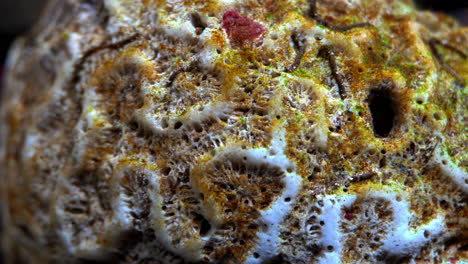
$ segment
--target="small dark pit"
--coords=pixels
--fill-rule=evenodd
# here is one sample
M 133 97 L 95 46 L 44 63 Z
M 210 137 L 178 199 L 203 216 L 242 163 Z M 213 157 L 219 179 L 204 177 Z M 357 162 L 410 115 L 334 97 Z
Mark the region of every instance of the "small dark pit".
M 196 34 L 199 35 L 206 29 L 207 25 L 202 19 L 201 16 L 197 13 L 193 13 L 190 15 L 190 19 L 192 24 L 196 30 Z
M 375 136 L 380 137 L 388 137 L 395 125 L 397 116 L 395 99 L 389 90 L 385 89 L 379 87 L 371 90 L 368 97 L 368 101 L 370 112 L 371 112 L 373 128 Z
M 206 218 L 202 215 L 197 213 L 193 213 L 194 217 L 194 222 L 196 222 L 200 227 L 199 231 L 200 235 L 201 236 L 203 237 L 207 235 L 211 229 L 211 225 Z

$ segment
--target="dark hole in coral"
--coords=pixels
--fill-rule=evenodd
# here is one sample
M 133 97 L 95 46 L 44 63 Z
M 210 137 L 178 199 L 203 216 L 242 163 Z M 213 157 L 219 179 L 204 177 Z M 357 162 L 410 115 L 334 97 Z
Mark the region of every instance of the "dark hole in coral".
M 162 169 L 161 170 L 162 174 L 167 176 L 171 172 L 171 168 L 170 167 L 166 167 Z
M 19 224 L 18 227 L 24 235 L 30 239 L 33 239 L 33 235 L 29 228 L 25 225 L 21 224 Z
M 396 115 L 395 107 L 395 103 L 389 91 L 385 89 L 381 89 L 377 88 L 370 91 L 368 99 L 368 102 L 372 117 L 374 134 L 378 137 L 387 137 L 391 131 L 394 126 Z
M 227 194 L 226 197 L 228 201 L 231 201 L 235 199 L 235 195 L 231 194 Z
M 203 215 L 195 213 L 193 213 L 195 217 L 194 220 L 198 225 L 199 223 L 200 228 L 199 232 L 201 236 L 206 236 L 209 232 L 211 229 L 211 225 L 208 221 Z
M 459 246 L 459 251 L 462 252 L 466 252 L 468 249 L 468 244 L 466 244 L 464 245 L 460 247 Z
M 387 163 L 386 164 L 386 160 L 385 155 L 381 160 L 380 158 L 379 165 L 380 169 L 381 168 L 385 167 Z
M 208 245 L 207 245 L 202 249 L 207 252 L 212 252 L 214 249 L 212 246 Z
M 128 123 L 128 127 L 132 130 L 137 130 L 138 128 L 138 122 L 134 120 L 130 120 Z
M 430 236 L 430 232 L 427 230 L 424 231 L 424 236 L 425 238 L 429 238 Z
M 251 229 L 255 230 L 258 229 L 258 225 L 256 224 L 251 224 L 247 227 L 250 229 Z
M 260 264 L 290 264 L 292 263 L 286 260 L 287 259 L 286 255 L 282 254 L 278 254 L 280 255 L 275 256 L 270 259 L 266 260 Z
M 176 130 L 182 127 L 183 123 L 181 121 L 177 121 L 174 125 L 174 129 L 176 129 Z
M 380 263 L 390 264 L 397 263 L 409 263 L 409 261 L 411 258 L 412 257 L 405 254 L 406 255 L 398 255 L 390 254 L 387 252 L 381 252 L 377 254 L 375 258 Z
M 193 13 L 190 15 L 190 19 L 192 24 L 196 30 L 197 35 L 199 35 L 204 31 L 207 26 L 206 23 L 204 23 L 202 19 L 198 13 Z
M 194 123 L 193 126 L 194 130 L 199 133 L 203 132 L 203 126 L 202 128 L 201 124 L 197 123 Z
M 307 247 L 310 252 L 314 255 L 318 255 L 322 250 L 322 247 L 320 245 L 316 244 L 312 244 L 312 245 Z

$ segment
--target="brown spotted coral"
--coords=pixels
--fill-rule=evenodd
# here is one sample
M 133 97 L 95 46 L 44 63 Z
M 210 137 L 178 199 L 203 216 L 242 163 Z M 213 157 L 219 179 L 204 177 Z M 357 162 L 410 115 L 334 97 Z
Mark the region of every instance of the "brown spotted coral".
M 162 263 L 439 263 L 466 261 L 468 173 L 467 93 L 468 63 L 466 57 L 468 29 L 447 16 L 417 10 L 410 1 L 356 0 L 201 1 L 167 0 L 51 0 L 36 28 L 17 40 L 10 53 L 0 116 L 1 208 L 5 227 L 1 237 L 7 263 L 81 263 L 85 262 Z

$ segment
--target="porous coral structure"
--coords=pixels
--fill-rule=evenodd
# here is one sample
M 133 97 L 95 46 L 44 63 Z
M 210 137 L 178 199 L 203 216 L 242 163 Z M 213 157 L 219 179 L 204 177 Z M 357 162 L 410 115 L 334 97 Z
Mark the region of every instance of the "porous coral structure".
M 28 36 L 18 39 L 10 54 L 1 114 L 1 195 L 4 228 L 2 243 L 8 263 L 82 263 L 88 261 L 118 263 L 455 263 L 467 259 L 467 147 L 468 63 L 466 57 L 468 30 L 444 15 L 416 10 L 410 1 L 347 0 L 241 0 L 51 0 L 36 28 Z

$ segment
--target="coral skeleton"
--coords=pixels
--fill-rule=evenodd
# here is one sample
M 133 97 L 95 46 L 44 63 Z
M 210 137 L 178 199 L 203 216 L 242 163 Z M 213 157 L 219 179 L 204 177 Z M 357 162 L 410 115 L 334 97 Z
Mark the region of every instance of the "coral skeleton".
M 0 239 L 6 263 L 149 263 L 292 264 L 327 263 L 467 263 L 468 231 L 468 136 L 467 129 L 468 29 L 446 15 L 418 10 L 409 0 L 50 0 L 35 28 L 16 40 L 9 53 L 0 113 L 0 205 L 3 227 Z

